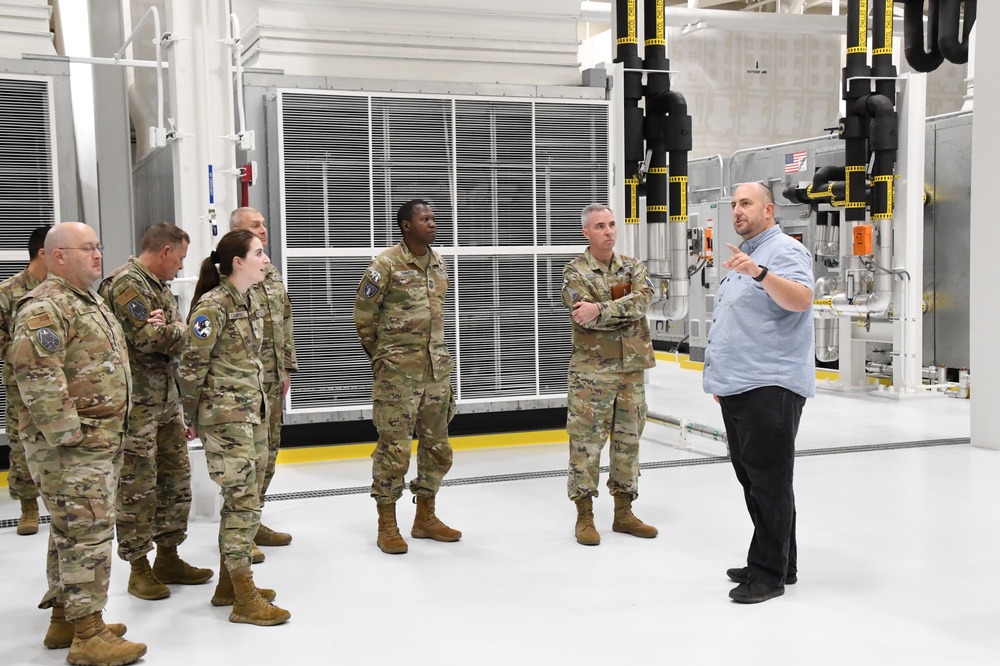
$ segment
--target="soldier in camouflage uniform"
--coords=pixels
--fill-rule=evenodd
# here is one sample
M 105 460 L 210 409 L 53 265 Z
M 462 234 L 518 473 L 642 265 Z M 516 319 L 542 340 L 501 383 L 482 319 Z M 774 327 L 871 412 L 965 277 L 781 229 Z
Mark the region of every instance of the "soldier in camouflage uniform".
M 102 281 L 99 291 L 120 323 L 126 335 L 133 382 L 133 402 L 126 436 L 116 511 L 118 555 L 132 566 L 127 589 L 133 596 L 151 601 L 171 595 L 166 583 L 201 584 L 213 577 L 210 569 L 191 567 L 178 556 L 177 547 L 186 539 L 191 500 L 191 470 L 173 365 L 187 341 L 187 328 L 178 311 L 176 300 L 168 284 L 182 267 L 190 239 L 187 233 L 170 223 L 161 222 L 148 229 L 143 238 L 140 255 L 131 259 Z M 158 550 L 152 570 L 146 556 L 156 542 Z
M 403 493 L 405 475 L 408 469 L 414 428 L 418 436 L 417 475 L 409 484 L 417 506 L 411 536 L 448 542 L 460 540 L 462 533 L 445 525 L 435 516 L 435 498 L 444 476 L 452 466 L 452 451 L 448 439 L 448 425 L 455 412 L 450 380 L 453 363 L 445 341 L 443 312 L 448 286 L 448 276 L 444 260 L 429 247 L 435 241 L 436 229 L 434 213 L 427 201 L 411 200 L 401 206 L 395 217 L 404 240 L 373 259 L 362 279 L 356 297 L 354 317 L 359 339 L 373 366 L 373 422 L 380 435 L 373 455 L 373 483 L 370 495 L 376 500 L 379 522 L 377 544 L 384 553 L 407 553 L 408 546 L 399 534 L 394 505 Z
M 16 530 L 18 535 L 29 535 L 37 533 L 39 524 L 38 490 L 31 478 L 24 452 L 23 446 L 20 442 L 17 428 L 18 412 L 22 405 L 10 364 L 6 362 L 12 336 L 16 303 L 27 293 L 36 287 L 47 275 L 43 245 L 49 226 L 33 229 L 28 241 L 29 263 L 25 270 L 0 283 L 0 359 L 4 359 L 2 379 L 6 395 L 6 435 L 10 453 L 8 478 L 9 492 L 12 499 L 21 503 L 21 513 Z
M 93 228 L 74 222 L 56 225 L 47 235 L 44 249 L 50 277 L 20 300 L 9 359 L 23 404 L 18 424 L 30 472 L 51 515 L 47 568 L 48 589 L 39 607 L 53 609 L 52 620 L 44 641 L 47 648 L 71 647 L 66 661 L 75 664 L 128 664 L 146 653 L 146 645 L 122 640 L 123 625 L 106 626 L 102 620 L 111 569 L 114 509 L 122 442 L 132 393 L 127 347 L 122 329 L 99 295 L 89 287 L 102 273 L 101 247 Z
M 269 264 L 265 279 L 251 287 L 264 309 L 264 341 L 261 351 L 261 359 L 264 370 L 264 388 L 269 406 L 269 419 L 268 423 L 269 445 L 268 461 L 263 483 L 260 488 L 262 506 L 264 497 L 274 475 L 276 459 L 280 445 L 283 408 L 283 400 L 290 387 L 290 373 L 298 369 L 294 343 L 291 303 L 280 272 L 273 264 Z M 230 218 L 230 230 L 248 230 L 259 237 L 263 245 L 267 244 L 268 234 L 264 217 L 256 209 L 245 207 L 234 210 Z M 287 533 L 274 531 L 261 523 L 254 541 L 258 546 L 284 546 L 291 542 L 292 536 Z
M 261 510 L 259 484 L 263 480 L 267 457 L 267 405 L 259 356 L 263 335 L 263 309 L 250 290 L 251 285 L 264 279 L 269 261 L 258 238 L 249 231 L 231 231 L 221 239 L 217 248 L 203 261 L 189 320 L 189 343 L 183 353 L 180 366 L 180 383 L 188 437 L 201 436 L 211 479 L 221 486 L 223 500 L 219 537 L 221 559 L 219 581 L 211 603 L 217 606 L 233 605 L 229 621 L 268 626 L 288 621 L 290 613 L 270 603 L 275 597 L 274 591 L 255 587 L 251 571 L 252 545 L 259 523 Z
M 646 416 L 644 370 L 656 365 L 645 311 L 652 301 L 652 286 L 643 262 L 614 253 L 616 230 L 613 212 L 607 206 L 592 204 L 583 209 L 582 230 L 590 245 L 584 253 L 567 264 L 563 272 L 562 302 L 571 310 L 573 347 L 569 366 L 567 431 L 569 436 L 568 496 L 577 506 L 576 539 L 582 545 L 598 545 L 601 539 L 593 523 L 592 498 L 598 495 L 600 455 L 606 441 L 611 436 L 609 491 L 616 503 L 612 530 L 646 538 L 656 537 L 657 529 L 643 523 L 631 513 L 631 504 L 638 494 L 639 442 Z

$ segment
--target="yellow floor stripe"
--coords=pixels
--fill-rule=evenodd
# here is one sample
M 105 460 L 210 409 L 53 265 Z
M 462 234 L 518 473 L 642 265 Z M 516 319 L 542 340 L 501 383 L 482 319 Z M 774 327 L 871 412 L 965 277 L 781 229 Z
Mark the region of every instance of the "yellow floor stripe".
M 568 433 L 563 429 L 546 430 L 450 437 L 453 450 L 470 450 L 518 446 L 529 446 L 547 444 L 560 444 L 568 442 Z M 370 457 L 376 446 L 375 442 L 357 444 L 308 447 L 298 447 L 279 450 L 277 462 L 282 464 L 289 463 L 320 462 Z M 416 439 L 412 444 L 414 451 L 416 447 Z

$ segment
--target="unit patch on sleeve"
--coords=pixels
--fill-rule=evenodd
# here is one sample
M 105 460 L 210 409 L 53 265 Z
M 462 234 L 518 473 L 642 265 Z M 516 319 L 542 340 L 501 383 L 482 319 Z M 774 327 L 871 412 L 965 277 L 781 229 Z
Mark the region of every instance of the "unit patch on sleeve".
M 366 300 L 370 298 L 376 294 L 378 290 L 376 286 L 370 280 L 366 280 L 363 286 L 362 291 L 363 296 Z
M 368 267 L 368 272 L 374 282 L 377 283 L 381 282 L 382 278 L 381 273 L 373 266 Z
M 138 321 L 144 323 L 149 317 L 149 311 L 147 306 L 140 300 L 136 298 L 128 302 L 127 309 L 129 316 Z
M 51 328 L 43 327 L 37 331 L 36 335 L 39 343 L 43 348 L 50 352 L 55 352 L 61 347 L 61 341 L 59 337 Z
M 195 319 L 192 326 L 192 331 L 196 337 L 203 340 L 209 338 L 212 333 L 212 327 L 211 320 L 205 315 L 198 315 Z

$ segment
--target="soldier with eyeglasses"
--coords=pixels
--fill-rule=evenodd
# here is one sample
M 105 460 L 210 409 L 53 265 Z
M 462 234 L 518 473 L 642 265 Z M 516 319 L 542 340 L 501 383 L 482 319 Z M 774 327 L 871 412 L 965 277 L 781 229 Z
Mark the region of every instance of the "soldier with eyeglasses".
M 132 388 L 126 339 L 120 324 L 91 285 L 102 275 L 102 248 L 93 229 L 79 222 L 57 224 L 46 236 L 44 248 L 49 278 L 20 300 L 9 357 L 17 386 L 25 408 L 20 411 L 19 426 L 28 466 L 51 517 L 46 570 L 48 589 L 38 607 L 52 609 L 51 622 L 43 642 L 48 648 L 69 648 L 68 663 L 133 663 L 146 653 L 146 645 L 123 640 L 124 625 L 105 625 L 101 615 L 106 604 L 111 569 L 116 497 L 124 433 L 131 401 Z

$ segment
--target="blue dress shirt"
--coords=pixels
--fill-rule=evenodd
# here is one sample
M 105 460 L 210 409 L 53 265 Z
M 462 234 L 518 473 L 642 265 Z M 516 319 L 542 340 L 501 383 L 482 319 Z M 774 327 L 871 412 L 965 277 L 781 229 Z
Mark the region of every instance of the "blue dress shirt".
M 789 311 L 777 305 L 765 291 L 762 284 L 731 269 L 719 285 L 714 304 L 714 315 L 705 356 L 703 387 L 707 393 L 723 396 L 736 395 L 763 386 L 779 386 L 807 398 L 815 395 L 815 366 L 813 313 L 811 308 L 803 312 Z M 760 266 L 766 266 L 771 273 L 802 284 L 813 290 L 813 258 L 807 248 L 800 242 L 783 233 L 778 225 L 774 225 L 739 246 Z

